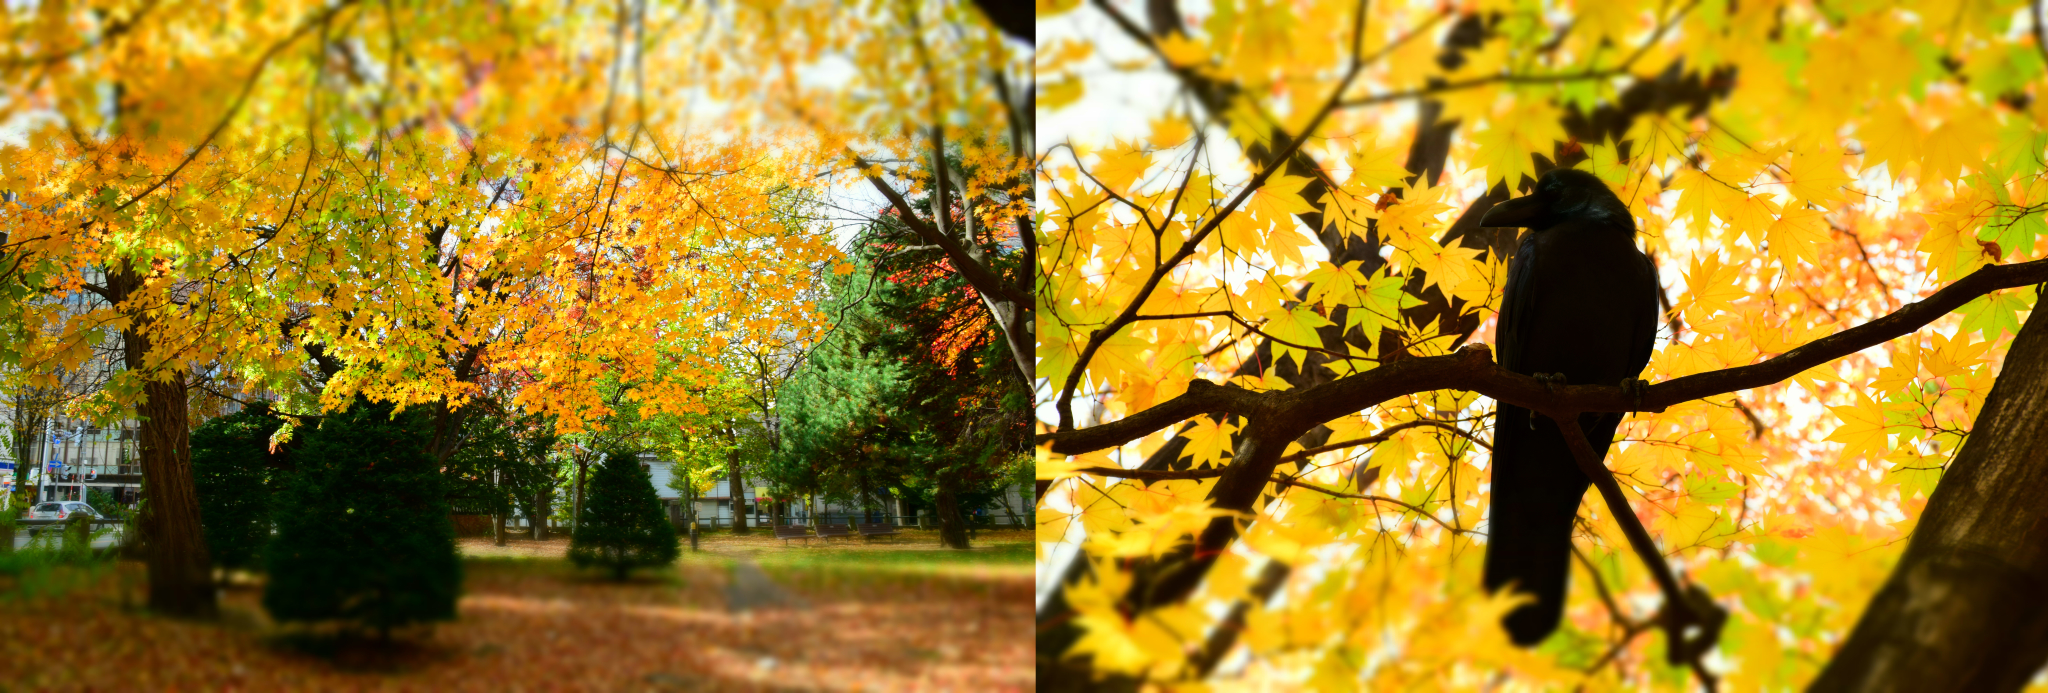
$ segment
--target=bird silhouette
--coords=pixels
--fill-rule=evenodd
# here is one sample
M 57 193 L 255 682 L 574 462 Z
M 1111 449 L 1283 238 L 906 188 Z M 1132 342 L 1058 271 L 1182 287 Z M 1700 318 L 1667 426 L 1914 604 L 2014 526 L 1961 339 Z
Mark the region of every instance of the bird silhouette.
M 1501 366 L 1557 384 L 1618 384 L 1637 392 L 1643 383 L 1637 379 L 1651 356 L 1659 314 L 1656 301 L 1658 282 L 1653 264 L 1634 244 L 1636 229 L 1628 209 L 1600 179 L 1582 170 L 1554 169 L 1542 175 L 1532 194 L 1496 205 L 1480 220 L 1481 227 L 1526 227 L 1510 267 L 1495 340 Z M 1536 598 L 1508 613 L 1503 622 L 1514 642 L 1525 647 L 1539 643 L 1556 629 L 1563 611 L 1571 558 L 1574 517 L 1588 484 L 1555 422 L 1516 405 L 1499 403 L 1495 421 L 1491 495 L 1483 583 L 1490 593 L 1511 586 Z M 1588 412 L 1577 420 L 1597 456 L 1604 457 L 1623 414 Z

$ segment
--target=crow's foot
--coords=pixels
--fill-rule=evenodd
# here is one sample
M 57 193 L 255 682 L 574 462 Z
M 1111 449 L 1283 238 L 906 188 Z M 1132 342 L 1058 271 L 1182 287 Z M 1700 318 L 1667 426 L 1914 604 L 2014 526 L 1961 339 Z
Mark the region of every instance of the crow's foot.
M 1643 410 L 1644 391 L 1649 387 L 1648 380 L 1633 378 L 1628 378 L 1619 383 L 1625 397 L 1629 398 L 1637 411 Z

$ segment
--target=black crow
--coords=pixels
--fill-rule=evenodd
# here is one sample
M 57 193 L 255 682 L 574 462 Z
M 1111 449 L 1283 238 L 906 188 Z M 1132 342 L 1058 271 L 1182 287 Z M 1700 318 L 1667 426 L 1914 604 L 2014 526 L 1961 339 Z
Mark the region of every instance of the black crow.
M 1656 297 L 1659 286 L 1653 264 L 1635 245 L 1636 228 L 1628 209 L 1599 178 L 1580 170 L 1554 169 L 1541 176 L 1533 194 L 1498 204 L 1483 216 L 1481 227 L 1527 227 L 1509 269 L 1496 338 L 1499 363 L 1510 371 L 1565 384 L 1619 384 L 1632 390 L 1643 386 L 1638 377 L 1651 357 L 1659 314 Z M 1491 496 L 1484 574 L 1484 587 L 1493 592 L 1511 585 L 1536 597 L 1503 619 L 1517 645 L 1535 645 L 1556 629 L 1562 614 L 1570 568 L 1574 519 L 1588 482 L 1553 420 L 1520 407 L 1500 402 L 1496 413 Z M 1596 454 L 1604 457 L 1622 417 L 1621 413 L 1585 413 L 1577 421 Z

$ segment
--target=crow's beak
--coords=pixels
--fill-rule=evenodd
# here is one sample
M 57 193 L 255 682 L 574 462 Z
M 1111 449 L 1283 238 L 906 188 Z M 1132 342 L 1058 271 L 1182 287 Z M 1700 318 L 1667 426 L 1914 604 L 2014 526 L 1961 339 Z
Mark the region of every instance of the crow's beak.
M 1483 227 L 1527 227 L 1544 209 L 1543 203 L 1533 195 L 1521 196 L 1493 206 L 1482 218 L 1479 225 Z

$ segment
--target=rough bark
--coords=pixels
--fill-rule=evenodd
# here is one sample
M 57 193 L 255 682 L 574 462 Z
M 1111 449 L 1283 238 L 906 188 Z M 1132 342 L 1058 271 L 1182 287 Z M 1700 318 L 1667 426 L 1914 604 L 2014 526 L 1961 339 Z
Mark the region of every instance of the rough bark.
M 148 549 L 146 561 L 149 586 L 148 606 L 157 612 L 183 617 L 211 617 L 217 613 L 216 593 L 211 576 L 211 563 L 201 529 L 197 499 L 191 473 L 187 385 L 182 372 L 152 373 L 145 362 L 153 344 L 145 332 L 149 316 L 138 307 L 127 307 L 133 323 L 122 332 L 124 367 L 147 379 L 136 407 L 140 426 L 140 462 L 149 497 L 141 515 L 140 530 Z M 142 276 L 126 262 L 108 280 L 109 296 L 118 306 L 126 302 L 143 284 Z
M 737 471 L 737 467 L 729 464 L 728 468 L 734 470 L 729 479 L 729 495 L 734 517 L 734 533 L 740 535 L 745 535 L 749 533 L 749 518 L 746 512 L 746 503 L 745 499 L 749 497 L 743 485 L 742 475 Z
M 965 519 L 959 509 L 958 496 L 959 481 L 957 472 L 940 473 L 935 496 L 935 504 L 939 522 L 940 544 L 946 548 L 959 549 L 970 549 Z
M 2018 334 L 1971 433 L 1932 494 L 1902 558 L 1843 645 L 1809 690 L 1872 692 L 1905 691 L 2019 691 L 2048 660 L 2048 556 L 2048 315 L 2036 309 Z

